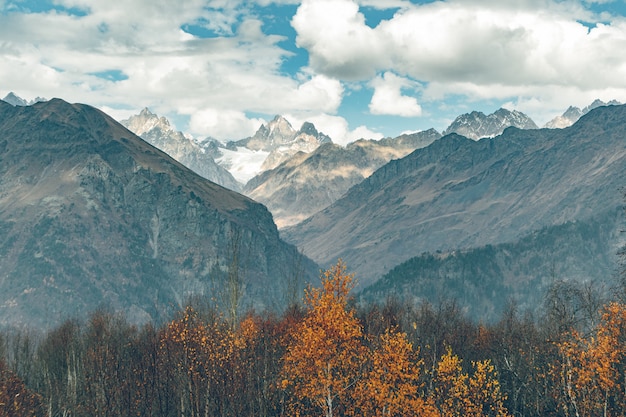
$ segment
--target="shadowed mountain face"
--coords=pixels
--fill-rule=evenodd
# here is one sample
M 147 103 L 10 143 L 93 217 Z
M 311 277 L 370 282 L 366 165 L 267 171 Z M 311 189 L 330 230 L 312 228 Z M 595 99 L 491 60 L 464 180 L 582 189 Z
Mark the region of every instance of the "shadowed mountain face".
M 502 318 L 507 308 L 514 304 L 519 312 L 534 314 L 546 305 L 547 297 L 556 295 L 560 297 L 572 296 L 562 289 L 570 288 L 574 293 L 605 296 L 615 290 L 617 269 L 619 264 L 618 253 L 625 222 L 623 209 L 606 211 L 586 220 L 569 222 L 554 226 L 549 226 L 533 232 L 514 242 L 453 251 L 421 254 L 396 266 L 375 283 L 361 291 L 360 299 L 369 302 L 383 302 L 391 296 L 401 300 L 418 303 L 425 301 L 434 303 L 453 299 L 467 316 L 481 322 L 493 322 Z
M 352 188 L 336 203 L 298 225 L 281 230 L 282 237 L 303 249 L 305 253 L 324 266 L 332 264 L 339 256 L 354 269 L 361 285 L 366 286 L 400 263 L 424 252 L 446 251 L 514 241 L 544 227 L 598 216 L 607 211 L 614 211 L 623 204 L 621 189 L 624 185 L 626 166 L 626 106 L 609 106 L 591 111 L 570 128 L 559 130 L 523 130 L 509 128 L 499 137 L 477 141 L 453 134 L 446 136 L 400 160 L 390 162 L 360 184 Z
M 163 318 L 193 294 L 203 294 L 217 302 L 224 291 L 223 279 L 236 253 L 243 294 L 240 306 L 260 308 L 282 306 L 286 288 L 292 287 L 291 277 L 298 273 L 308 277 L 316 274 L 317 267 L 308 260 L 299 258 L 296 248 L 281 241 L 270 214 L 264 206 L 202 178 L 136 136 L 106 115 L 92 107 L 54 100 L 25 107 L 15 107 L 0 101 L 0 250 L 0 324 L 27 324 L 37 327 L 51 327 L 69 315 L 83 315 L 102 304 L 124 312 L 135 322 Z

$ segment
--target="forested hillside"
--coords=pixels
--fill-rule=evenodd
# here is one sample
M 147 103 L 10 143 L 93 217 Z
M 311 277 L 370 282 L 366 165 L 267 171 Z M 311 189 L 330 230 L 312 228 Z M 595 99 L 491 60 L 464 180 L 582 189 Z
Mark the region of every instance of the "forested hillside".
M 124 317 L 103 311 L 94 312 L 87 320 L 71 320 L 42 336 L 24 331 L 4 332 L 0 341 L 0 416 L 271 416 L 317 415 L 334 416 L 582 416 L 621 416 L 626 405 L 625 377 L 626 361 L 626 309 L 623 286 L 609 299 L 583 297 L 583 293 L 553 292 L 536 316 L 520 315 L 512 305 L 492 324 L 484 325 L 468 320 L 454 301 L 416 305 L 390 300 L 356 309 L 350 294 L 355 279 L 341 261 L 322 274 L 321 286 L 307 290 L 302 306 L 295 305 L 281 315 L 251 313 L 235 321 L 225 319 L 204 300 L 196 300 L 165 325 L 138 328 L 129 324 Z
M 533 311 L 542 304 L 542 299 L 552 286 L 562 283 L 596 288 L 600 292 L 611 291 L 611 286 L 617 271 L 618 254 L 619 248 L 615 243 L 620 241 L 620 230 L 624 229 L 623 210 L 603 213 L 590 219 L 546 227 L 529 234 L 518 241 L 463 250 L 444 252 L 426 253 L 415 257 L 395 267 L 374 284 L 364 289 L 358 296 L 364 302 L 383 301 L 392 294 L 408 302 L 418 303 L 422 300 L 455 299 L 468 317 L 478 321 L 493 321 L 498 319 L 511 301 L 515 302 L 521 311 Z

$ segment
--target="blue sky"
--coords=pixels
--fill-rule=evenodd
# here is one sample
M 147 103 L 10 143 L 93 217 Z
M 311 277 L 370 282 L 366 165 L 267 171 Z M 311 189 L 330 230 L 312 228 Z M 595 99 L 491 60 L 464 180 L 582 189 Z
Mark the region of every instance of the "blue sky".
M 541 125 L 573 105 L 584 107 L 595 99 L 626 101 L 626 3 L 622 0 L 458 0 L 430 1 L 384 0 L 178 0 L 0 0 L 0 97 L 11 91 L 26 99 L 60 97 L 69 101 L 91 104 L 122 120 L 146 107 L 169 118 L 177 128 L 198 138 L 239 139 L 253 134 L 260 124 L 281 113 L 297 128 L 307 120 L 341 144 L 360 138 L 376 138 L 432 128 L 443 131 L 456 116 L 476 109 L 489 114 L 501 107 L 523 111 Z

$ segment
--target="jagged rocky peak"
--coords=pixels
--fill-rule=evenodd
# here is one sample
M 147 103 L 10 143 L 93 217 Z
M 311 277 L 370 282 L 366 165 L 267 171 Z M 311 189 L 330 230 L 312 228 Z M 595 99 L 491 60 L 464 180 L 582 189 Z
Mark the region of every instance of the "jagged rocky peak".
M 184 165 L 203 177 L 232 190 L 239 191 L 241 186 L 227 169 L 218 165 L 214 159 L 217 155 L 217 150 L 208 153 L 205 148 L 181 132 L 174 129 L 167 118 L 153 113 L 146 106 L 140 113 L 120 122 L 124 126 L 147 142 L 163 151 Z
M 163 116 L 160 117 L 152 112 L 146 107 L 137 115 L 131 116 L 130 118 L 121 121 L 122 124 L 134 133 L 141 136 L 143 134 L 150 131 L 156 127 L 165 132 L 174 130 L 173 129 L 168 119 Z
M 28 101 L 18 96 L 13 92 L 9 92 L 2 100 L 14 106 L 27 106 L 32 105 L 39 102 L 43 102 L 47 101 L 46 99 L 41 97 L 37 97 L 30 101 Z
M 288 120 L 282 116 L 276 115 L 274 119 L 268 123 L 269 135 L 270 138 L 274 136 L 280 136 L 282 137 L 291 135 L 294 133 L 294 129 Z
M 571 106 L 564 112 L 563 116 L 569 119 L 576 120 L 582 116 L 582 111 L 579 107 Z
M 236 142 L 236 145 L 245 147 L 250 150 L 268 152 L 268 155 L 260 167 L 261 172 L 274 168 L 294 155 L 299 152 L 311 153 L 318 148 L 321 143 L 332 143 L 331 138 L 323 133 L 318 131 L 311 122 L 304 122 L 299 130 L 295 130 L 289 121 L 282 116 L 278 115 L 268 123 L 262 125 L 252 137 Z
M 304 122 L 300 129 L 294 133 L 292 139 L 287 139 L 273 147 L 270 153 L 262 164 L 261 169 L 263 171 L 274 169 L 283 162 L 289 159 L 299 152 L 310 153 L 315 151 L 321 144 L 328 143 L 332 143 L 331 138 L 323 133 L 318 131 L 312 123 L 308 122 Z
M 582 110 L 579 108 L 574 106 L 570 106 L 562 115 L 558 116 L 546 123 L 544 127 L 552 129 L 557 128 L 564 128 L 570 126 L 578 120 L 583 114 Z
M 620 102 L 616 100 L 612 100 L 608 102 L 605 102 L 599 99 L 596 99 L 589 105 L 582 110 L 583 114 L 587 114 L 590 111 L 596 108 L 604 106 L 613 105 L 618 105 L 622 104 Z
M 311 137 L 315 139 L 318 144 L 328 143 L 332 143 L 332 139 L 328 136 L 322 132 L 319 132 L 316 128 L 313 123 L 309 122 L 304 122 L 299 130 L 296 134 L 296 138 L 306 135 Z
M 581 110 L 579 107 L 571 106 L 561 115 L 556 117 L 545 124 L 544 127 L 553 129 L 556 128 L 565 128 L 574 124 L 579 118 L 596 108 L 609 105 L 620 105 L 620 101 L 613 100 L 606 102 L 596 98 L 592 103 Z
M 299 131 L 302 133 L 305 133 L 313 136 L 317 136 L 318 132 L 314 125 L 310 122 L 304 122 L 301 127 Z
M 472 139 L 477 140 L 484 137 L 493 137 L 501 134 L 507 128 L 512 126 L 522 129 L 536 129 L 538 128 L 534 121 L 527 115 L 516 110 L 509 110 L 501 108 L 491 114 L 487 115 L 479 111 L 476 111 L 458 116 L 452 123 L 443 133 L 445 135 L 452 133 L 457 133 Z
M 296 133 L 295 129 L 292 126 L 284 117 L 277 115 L 275 118 L 266 124 L 261 125 L 255 134 L 248 140 L 247 147 L 254 150 L 259 150 L 270 151 L 275 147 L 291 141 Z
M 294 145 L 292 144 L 304 141 L 315 143 L 315 147 L 322 143 L 332 142 L 331 138 L 323 133 L 318 131 L 312 123 L 308 122 L 304 122 L 300 129 L 296 131 L 288 120 L 282 116 L 278 115 L 269 122 L 260 126 L 256 133 L 250 138 L 237 142 L 238 144 L 246 147 L 250 150 L 271 152 L 281 147 Z

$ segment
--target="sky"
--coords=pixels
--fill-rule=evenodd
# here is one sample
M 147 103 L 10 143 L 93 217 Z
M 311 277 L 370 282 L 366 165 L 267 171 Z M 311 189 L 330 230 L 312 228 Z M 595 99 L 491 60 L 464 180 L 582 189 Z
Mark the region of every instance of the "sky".
M 626 0 L 272 0 L 0 0 L 0 98 L 11 92 L 27 100 L 57 97 L 98 107 L 120 121 L 146 108 L 169 119 L 177 129 L 200 139 L 210 137 L 225 141 L 251 137 L 261 124 L 281 114 L 297 129 L 307 120 L 342 145 L 360 138 L 378 139 L 431 128 L 443 131 L 458 115 L 476 110 L 489 114 L 501 107 L 525 112 L 540 126 L 573 105 L 583 108 L 595 99 L 626 101 Z

